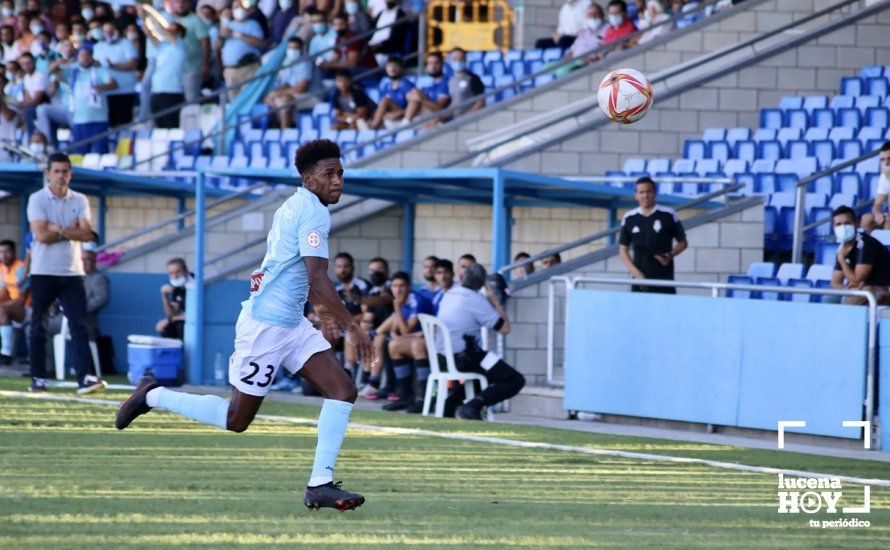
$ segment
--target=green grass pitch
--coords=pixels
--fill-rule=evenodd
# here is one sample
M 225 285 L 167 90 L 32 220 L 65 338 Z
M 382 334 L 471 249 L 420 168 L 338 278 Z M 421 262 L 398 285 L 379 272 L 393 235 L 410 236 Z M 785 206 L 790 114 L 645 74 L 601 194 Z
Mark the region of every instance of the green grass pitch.
M 350 429 L 338 464 L 337 479 L 343 479 L 345 488 L 363 493 L 368 501 L 359 511 L 341 514 L 329 509 L 310 513 L 302 505 L 303 489 L 314 457 L 315 427 L 260 419 L 244 434 L 225 433 L 164 413 L 152 412 L 121 433 L 113 428 L 114 407 L 0 396 L 0 548 L 17 548 L 224 547 L 241 545 L 314 546 L 352 545 L 450 547 L 555 547 L 890 548 L 890 490 L 872 486 L 871 499 L 870 527 L 854 529 L 810 528 L 809 520 L 836 519 L 842 515 L 778 515 L 777 475 L 711 467 L 500 445 L 491 443 Z M 412 417 L 402 414 L 355 411 L 353 422 L 588 447 L 690 457 L 872 478 L 890 479 L 889 464 L 685 442 L 603 435 L 493 423 L 477 423 Z M 260 413 L 316 419 L 318 407 L 268 402 Z M 24 390 L 25 380 L 4 379 L 0 390 Z M 844 483 L 844 490 L 857 496 L 848 505 L 861 504 L 862 486 Z M 109 392 L 96 398 L 119 400 L 126 394 Z

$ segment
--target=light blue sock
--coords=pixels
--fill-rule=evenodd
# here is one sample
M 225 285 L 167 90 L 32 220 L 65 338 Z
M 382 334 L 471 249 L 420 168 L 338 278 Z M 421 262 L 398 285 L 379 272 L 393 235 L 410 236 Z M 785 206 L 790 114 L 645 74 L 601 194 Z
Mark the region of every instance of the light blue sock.
M 229 401 L 220 397 L 212 395 L 199 395 L 180 392 L 162 388 L 157 398 L 157 408 L 176 413 L 187 418 L 223 429 L 227 428 L 227 417 L 229 405 Z
M 333 481 L 333 474 L 340 448 L 345 435 L 350 414 L 353 407 L 352 403 L 341 401 L 325 399 L 322 407 L 317 426 L 318 440 L 312 473 L 308 485 L 312 487 L 325 484 Z
M 8 356 L 12 355 L 14 332 L 13 325 L 0 325 L 0 354 Z

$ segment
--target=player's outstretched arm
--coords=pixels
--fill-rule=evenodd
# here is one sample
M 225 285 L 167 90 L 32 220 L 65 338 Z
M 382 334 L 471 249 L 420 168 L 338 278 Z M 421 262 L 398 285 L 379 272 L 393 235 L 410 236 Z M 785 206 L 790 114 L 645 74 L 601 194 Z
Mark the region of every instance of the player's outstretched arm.
M 342 302 L 331 280 L 328 276 L 328 259 L 319 257 L 307 256 L 303 258 L 307 269 L 310 291 L 310 301 L 314 306 L 321 305 L 338 326 L 347 331 L 347 337 L 355 345 L 363 363 L 370 365 L 376 362 L 372 345 L 367 335 L 360 330 L 358 324 Z

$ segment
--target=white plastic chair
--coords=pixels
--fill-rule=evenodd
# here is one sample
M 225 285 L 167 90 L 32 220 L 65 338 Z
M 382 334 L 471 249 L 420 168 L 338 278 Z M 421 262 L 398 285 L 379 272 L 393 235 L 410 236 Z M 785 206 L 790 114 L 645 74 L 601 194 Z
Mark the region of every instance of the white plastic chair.
M 70 340 L 70 334 L 67 318 L 63 316 L 60 332 L 53 337 L 53 347 L 56 371 L 56 380 L 64 380 L 65 376 L 65 367 L 66 341 Z M 93 341 L 89 341 L 89 345 L 97 376 L 101 378 L 101 374 L 97 344 Z
M 420 314 L 418 315 L 430 360 L 430 367 L 431 371 L 427 383 L 423 408 L 423 415 L 428 417 L 431 407 L 434 384 L 437 395 L 435 413 L 435 417 L 443 417 L 448 381 L 461 380 L 465 382 L 465 389 L 467 400 L 473 399 L 475 392 L 472 384 L 467 382 L 478 380 L 483 391 L 487 386 L 487 380 L 482 374 L 459 372 L 456 366 L 450 334 L 445 324 L 437 318 L 428 314 Z M 436 332 L 441 333 L 445 353 L 439 354 L 436 349 Z M 438 359 L 438 355 L 445 356 L 446 369 L 443 370 Z

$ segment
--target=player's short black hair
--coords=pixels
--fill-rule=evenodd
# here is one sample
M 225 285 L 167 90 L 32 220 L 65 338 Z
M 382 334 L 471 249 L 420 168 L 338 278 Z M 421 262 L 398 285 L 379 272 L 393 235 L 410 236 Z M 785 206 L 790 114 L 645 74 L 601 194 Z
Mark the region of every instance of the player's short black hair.
M 388 261 L 381 257 L 374 257 L 369 261 L 369 265 L 375 263 L 382 263 L 387 271 L 389 271 L 389 266 Z
M 393 282 L 397 280 L 403 280 L 410 288 L 411 284 L 411 280 L 409 274 L 403 271 L 399 271 L 391 276 L 390 281 Z
M 352 255 L 347 252 L 340 252 L 335 256 L 335 260 L 343 258 L 349 261 L 349 263 L 354 265 L 354 259 Z
M 881 146 L 880 151 L 882 152 L 886 151 L 890 151 L 890 141 L 887 141 Z
M 184 259 L 182 258 L 176 257 L 178 258 L 173 258 L 168 261 L 167 264 L 168 266 L 172 264 L 178 264 L 182 269 L 184 271 L 188 274 L 188 270 L 187 265 Z
M 14 241 L 10 240 L 6 239 L 8 240 L 4 240 L 0 241 L 0 247 L 9 247 L 13 254 L 15 254 L 16 250 L 16 246 Z
M 439 259 L 436 263 L 436 269 L 442 268 L 445 269 L 453 274 L 454 270 L 453 264 L 450 260 L 446 259 Z
M 855 212 L 851 207 L 845 205 L 841 205 L 835 209 L 832 213 L 832 218 L 843 215 L 850 215 L 855 225 L 856 221 L 856 217 Z
M 308 142 L 299 147 L 295 155 L 295 165 L 300 175 L 304 175 L 311 171 L 317 163 L 323 160 L 334 158 L 339 159 L 341 156 L 340 147 L 333 141 L 326 139 L 316 139 Z
M 655 182 L 651 178 L 647 176 L 643 176 L 643 177 L 638 178 L 635 183 L 635 185 L 648 184 L 652 186 L 653 190 L 653 191 L 657 191 L 657 188 Z

